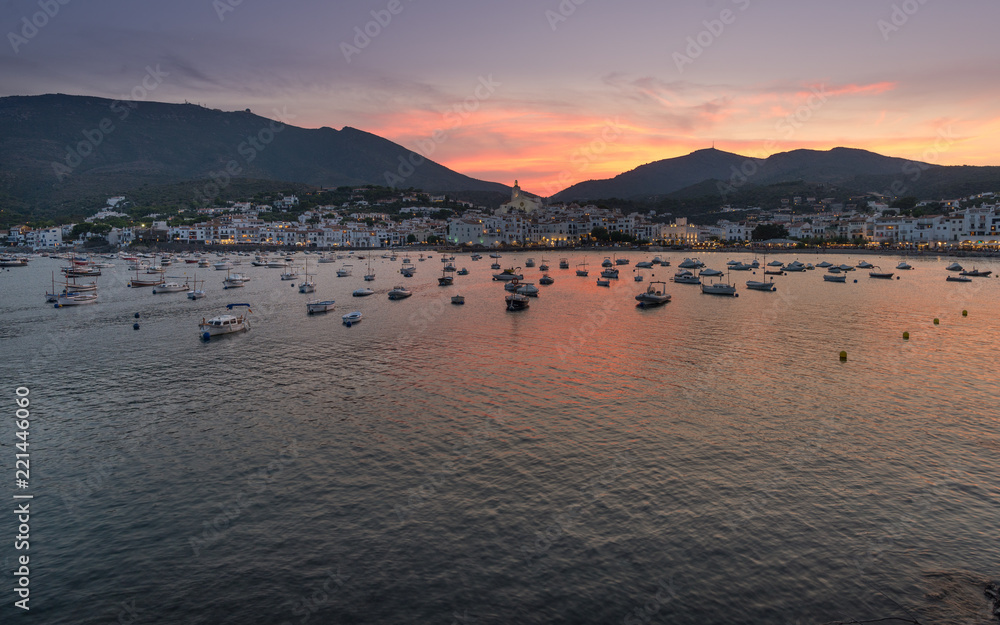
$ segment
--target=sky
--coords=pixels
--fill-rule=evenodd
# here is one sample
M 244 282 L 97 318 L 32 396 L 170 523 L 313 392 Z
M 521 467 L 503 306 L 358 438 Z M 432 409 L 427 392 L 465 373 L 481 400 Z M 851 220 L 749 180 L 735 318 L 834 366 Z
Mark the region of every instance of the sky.
M 517 178 L 524 189 L 546 197 L 578 181 L 610 177 L 643 164 L 709 147 L 754 157 L 803 148 L 824 150 L 843 145 L 943 165 L 1000 165 L 1000 87 L 999 2 L 995 0 L 676 0 L 507 0 L 365 0 L 264 2 L 260 0 L 0 0 L 0 24 L 6 40 L 0 46 L 0 96 L 60 93 L 163 102 L 192 102 L 224 110 L 246 110 L 305 128 L 352 126 L 384 137 L 464 174 L 509 185 Z

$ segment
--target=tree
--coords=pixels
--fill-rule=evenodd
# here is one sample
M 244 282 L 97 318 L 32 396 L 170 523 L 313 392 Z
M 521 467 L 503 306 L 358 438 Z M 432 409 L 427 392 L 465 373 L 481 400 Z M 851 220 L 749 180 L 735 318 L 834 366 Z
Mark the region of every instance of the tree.
M 752 230 L 751 239 L 756 241 L 787 238 L 788 232 L 784 225 L 777 224 L 760 224 Z
M 890 207 L 895 208 L 909 210 L 914 208 L 918 202 L 918 198 L 914 196 L 908 196 L 897 199 L 890 204 Z
M 590 234 L 591 237 L 599 241 L 608 241 L 610 238 L 610 236 L 607 229 L 601 226 L 596 226 L 598 227 L 593 228 Z
M 413 234 L 412 233 L 407 236 L 406 242 L 409 243 L 413 243 L 417 242 L 417 237 Z

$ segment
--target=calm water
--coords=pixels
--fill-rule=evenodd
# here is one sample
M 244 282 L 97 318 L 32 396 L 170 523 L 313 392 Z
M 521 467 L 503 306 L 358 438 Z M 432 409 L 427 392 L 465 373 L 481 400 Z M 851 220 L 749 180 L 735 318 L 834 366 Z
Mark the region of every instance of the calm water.
M 776 293 L 746 292 L 747 272 L 734 272 L 739 298 L 704 296 L 697 286 L 668 284 L 674 301 L 658 309 L 635 309 L 634 263 L 654 255 L 633 252 L 612 288 L 596 287 L 601 254 L 569 253 L 571 269 L 559 270 L 557 253 L 545 254 L 555 280 L 525 312 L 507 313 L 488 264 L 460 254 L 456 264 L 472 272 L 438 288 L 439 255 L 417 265 L 415 278 L 400 278 L 397 262 L 374 260 L 376 296 L 352 299 L 350 292 L 363 285 L 364 261 L 353 260 L 354 277 L 334 278 L 339 263 L 316 265 L 318 293 L 303 296 L 272 269 L 240 266 L 253 279 L 246 288 L 223 292 L 221 271 L 196 270 L 210 294 L 202 300 L 127 288 L 124 262 L 100 278 L 100 304 L 56 310 L 42 300 L 60 261 L 45 258 L 0 274 L 0 371 L 11 417 L 15 386 L 31 388 L 31 614 L 38 623 L 819 623 L 895 616 L 933 623 L 989 623 L 981 583 L 1000 575 L 1000 441 L 996 355 L 1000 279 L 947 284 L 944 258 L 920 258 L 896 281 L 873 280 L 859 270 L 844 284 L 824 283 L 819 270 L 776 277 Z M 231 302 L 253 304 L 251 332 L 202 343 L 196 325 Z M 13 420 L 1 432 L 5 489 L 13 495 Z M 870 262 L 894 268 L 898 257 L 807 255 L 803 262 Z M 337 299 L 337 312 L 308 316 L 303 302 L 319 297 Z M 4 571 L 13 570 L 13 520 L 2 523 Z M 647 279 L 669 279 L 683 255 L 666 253 L 674 266 L 644 271 Z M 404 282 L 415 295 L 389 302 L 386 291 Z M 362 310 L 365 320 L 347 329 L 339 316 Z M 7 623 L 15 596 L 7 589 L 0 612 Z M 738 255 L 702 255 L 716 269 Z M 502 266 L 521 265 L 529 253 L 501 258 Z M 573 269 L 586 259 L 592 275 L 578 279 Z M 450 305 L 452 294 L 465 294 L 466 306 Z M 1000 263 L 983 261 L 977 267 L 1000 271 Z M 195 272 L 175 265 L 167 275 Z

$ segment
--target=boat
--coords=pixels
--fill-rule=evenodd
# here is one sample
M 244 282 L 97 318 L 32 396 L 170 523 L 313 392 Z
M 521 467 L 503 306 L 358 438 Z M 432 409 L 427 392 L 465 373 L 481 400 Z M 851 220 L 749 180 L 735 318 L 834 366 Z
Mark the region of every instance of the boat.
M 705 266 L 703 262 L 696 258 L 686 258 L 677 266 L 683 269 L 693 269 L 700 268 Z
M 577 276 L 584 277 L 588 276 L 589 273 L 586 262 L 584 262 L 577 265 L 576 274 Z
M 317 262 L 325 264 L 336 262 L 336 258 L 329 255 L 330 254 L 324 254 L 326 255 L 321 255 Z
M 709 268 L 705 268 L 699 271 L 699 276 L 708 277 L 712 277 L 724 275 L 722 271 Z
M 516 286 L 515 293 L 516 293 L 531 297 L 537 297 L 539 293 L 539 289 L 532 283 L 523 283 Z M 514 283 L 509 283 L 505 288 L 511 284 Z
M 283 281 L 296 280 L 299 276 L 299 275 L 294 265 L 286 264 L 286 270 L 280 274 L 280 279 Z
M 775 267 L 783 267 L 784 265 L 785 264 L 780 261 L 775 260 L 766 264 L 766 266 Z
M 315 300 L 306 303 L 307 311 L 310 314 L 321 312 L 326 312 L 335 309 L 335 300 Z
M 731 283 L 727 280 L 726 282 L 718 281 L 710 283 L 704 283 L 700 286 L 703 294 L 721 295 L 730 296 L 739 296 L 736 292 L 736 285 Z
M 59 294 L 53 307 L 58 308 L 69 306 L 73 306 L 98 303 L 98 296 L 97 292 L 84 292 L 68 291 Z
M 367 259 L 367 269 L 366 273 L 363 277 L 364 281 L 375 281 L 375 274 L 371 268 L 371 255 L 368 255 Z
M 131 288 L 144 287 L 150 287 L 158 285 L 162 281 L 158 278 L 160 277 L 154 278 L 141 279 L 140 276 L 138 267 L 137 266 L 135 278 L 134 278 L 126 285 Z
M 839 269 L 844 272 L 853 271 L 855 270 L 855 267 L 845 264 L 841 264 L 840 266 L 839 264 Z
M 285 260 L 273 260 L 268 262 L 266 266 L 269 268 L 277 268 L 281 269 L 285 268 L 286 264 Z
M 239 274 L 231 274 L 227 269 L 227 277 L 223 281 L 223 285 L 224 289 L 237 288 L 241 288 L 245 286 L 245 282 L 247 281 L 243 275 Z
M 215 270 L 228 270 L 233 268 L 233 263 L 227 259 L 223 260 L 212 265 Z
M 443 275 L 438 278 L 438 286 L 451 286 L 454 282 L 454 276 L 448 275 L 443 273 Z
M 610 285 L 610 279 L 598 278 L 596 282 L 597 287 L 598 286 L 609 287 Z
M 974 277 L 989 277 L 992 272 L 990 270 L 982 271 L 975 268 L 971 270 L 965 270 L 959 273 L 963 276 Z
M 351 327 L 352 325 L 361 321 L 363 316 L 360 311 L 353 311 L 342 316 L 342 321 L 345 326 Z
M 453 262 L 449 261 L 444 265 L 443 270 L 446 271 L 455 272 L 457 269 Z
M 871 264 L 864 260 L 861 260 L 856 266 L 857 268 L 866 269 L 870 269 L 874 267 L 875 266 Z
M 670 301 L 671 297 L 666 291 L 666 282 L 660 281 L 651 281 L 645 292 L 641 293 L 635 297 L 639 307 L 649 307 L 662 305 Z
M 412 277 L 415 272 L 415 267 L 410 261 L 404 260 L 403 264 L 399 272 L 405 277 Z
M 494 262 L 490 266 L 492 270 L 499 270 L 501 267 L 502 266 L 498 263 Z
M 846 283 L 846 277 L 843 273 L 833 274 L 828 273 L 823 275 L 823 280 L 829 282 L 835 282 Z
M 352 292 L 352 296 L 357 297 L 363 297 L 373 295 L 374 291 L 372 289 L 365 287 L 361 287 L 363 288 L 359 288 Z
M 502 257 L 500 253 L 498 252 L 494 252 L 489 255 L 492 258 L 498 259 Z
M 482 259 L 482 255 L 477 253 L 473 253 L 470 257 L 472 261 L 478 261 L 478 260 Z
M 460 295 L 456 295 L 451 297 L 451 303 L 454 304 L 459 305 L 463 305 L 465 304 L 465 300 L 464 296 Z
M 783 270 L 786 272 L 801 272 L 806 271 L 809 267 L 796 260 L 784 266 Z
M 601 277 L 611 279 L 619 279 L 619 271 L 617 268 L 609 267 L 601 270 Z
M 18 257 L 9 255 L 0 256 L 0 268 L 26 267 L 28 265 L 29 259 L 25 257 Z
M 827 271 L 832 274 L 838 274 L 843 272 L 840 268 L 841 267 L 834 266 L 830 266 Z
M 498 281 L 505 281 L 518 280 L 523 279 L 523 275 L 516 272 L 516 270 L 521 268 L 510 268 L 502 271 L 501 273 L 493 275 L 493 280 Z
M 611 257 L 605 257 L 601 264 L 602 267 L 612 267 L 614 266 L 614 262 L 612 261 Z
M 391 300 L 398 300 L 406 298 L 412 296 L 412 292 L 404 287 L 402 286 L 397 286 L 388 292 L 388 298 Z
M 832 266 L 832 263 L 831 263 L 827 261 L 823 261 L 821 262 L 816 264 L 815 266 L 819 268 L 828 268 Z
M 545 274 L 539 279 L 539 283 L 543 285 L 550 285 L 554 283 L 554 279 L 547 274 Z
M 470 274 L 468 269 L 463 267 L 464 268 L 457 270 L 457 275 L 466 275 Z
M 209 267 L 210 265 L 209 261 L 205 258 L 201 258 L 198 262 L 198 267 L 205 268 Z
M 952 263 L 946 267 L 946 270 L 951 271 L 960 272 L 964 269 L 963 268 L 959 263 L 955 262 Z
M 304 273 L 305 277 L 304 281 L 300 282 L 299 287 L 299 292 L 304 294 L 309 293 L 315 292 L 315 282 L 310 279 L 310 275 L 308 269 L 308 258 L 306 261 Z
M 901 262 L 897 264 L 896 269 L 899 270 L 912 270 L 910 269 L 914 268 L 905 261 L 901 261 Z
M 352 275 L 353 266 L 349 264 L 345 264 L 336 270 L 336 277 L 348 277 Z
M 505 297 L 505 306 L 508 311 L 515 311 L 527 309 L 529 306 L 529 298 L 525 295 L 517 293 L 511 293 Z
M 873 270 L 869 272 L 869 277 L 877 279 L 891 279 L 895 273 L 891 272 L 884 272 L 880 271 L 880 267 L 872 266 Z
M 737 261 L 734 263 L 727 263 L 728 269 L 736 271 L 749 271 L 754 268 L 752 264 L 747 264 Z
M 690 271 L 682 269 L 675 273 L 672 279 L 675 283 L 686 284 L 701 284 L 701 280 Z
M 567 258 L 561 258 L 559 262 L 559 268 L 562 269 L 568 269 L 569 267 L 569 263 Z
M 951 275 L 946 277 L 946 281 L 961 282 L 970 282 L 973 280 L 969 277 L 960 275 Z
M 154 287 L 152 291 L 153 294 L 163 293 L 184 292 L 190 290 L 188 283 L 181 284 L 177 282 L 168 282 L 164 281 Z
M 187 293 L 187 298 L 193 300 L 204 298 L 205 294 L 204 290 L 199 288 L 198 285 L 199 281 L 194 277 L 192 280 L 192 288 Z M 201 281 L 201 283 L 204 284 L 204 280 Z
M 252 312 L 249 304 L 244 303 L 240 304 L 227 304 L 226 309 L 231 310 L 235 307 L 247 307 L 247 315 L 242 315 L 222 314 L 207 320 L 203 318 L 199 326 L 201 337 L 205 340 L 209 340 L 211 337 L 239 332 L 248 331 L 250 327 L 248 316 Z
M 543 264 L 539 265 L 539 270 L 544 272 L 549 271 L 550 268 L 545 259 L 542 259 L 542 263 Z
M 750 280 L 746 281 L 746 287 L 751 290 L 765 291 L 769 292 L 777 290 L 773 282 L 773 277 L 769 280 L 762 281 Z
M 620 266 L 622 265 L 626 265 L 630 264 L 630 259 L 626 258 L 616 258 L 615 260 L 615 264 Z
M 637 268 L 653 268 L 653 262 L 649 261 L 640 261 L 634 266 Z
M 525 267 L 535 267 L 535 262 L 533 258 L 527 258 L 525 262 Z

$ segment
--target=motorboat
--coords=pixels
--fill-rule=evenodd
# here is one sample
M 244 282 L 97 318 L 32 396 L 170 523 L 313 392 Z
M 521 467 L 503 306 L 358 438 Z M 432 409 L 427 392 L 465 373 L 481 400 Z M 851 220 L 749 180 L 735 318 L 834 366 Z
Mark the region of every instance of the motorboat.
M 531 297 L 537 297 L 539 293 L 539 288 L 532 283 L 522 283 L 517 286 L 515 293 L 525 295 Z
M 946 277 L 946 281 L 961 282 L 971 282 L 972 280 L 971 278 L 966 276 L 960 275 L 951 275 Z
M 788 264 L 783 267 L 784 272 L 801 272 L 806 271 L 808 267 L 800 262 L 796 260 Z
M 533 258 L 527 258 L 525 262 L 525 267 L 535 267 L 535 262 Z
M 683 269 L 677 272 L 676 272 L 672 279 L 675 283 L 686 284 L 701 284 L 701 280 L 690 271 Z
M 840 267 L 836 266 L 832 266 L 827 269 L 828 273 L 834 274 L 838 274 L 842 273 L 842 271 Z
M 153 294 L 163 293 L 184 292 L 189 291 L 189 285 L 186 283 L 182 284 L 175 282 L 162 282 L 154 287 L 152 291 Z
M 611 257 L 605 257 L 601 264 L 602 267 L 612 267 L 614 266 L 614 262 L 612 261 Z
M 630 259 L 626 258 L 616 258 L 615 260 L 615 264 L 621 266 L 630 264 Z
M 547 274 L 545 274 L 539 279 L 539 283 L 543 285 L 550 285 L 554 283 L 554 279 Z
M 828 268 L 832 266 L 832 263 L 831 263 L 827 261 L 823 261 L 821 262 L 816 264 L 815 266 L 819 268 Z
M 449 286 L 454 284 L 454 276 L 448 275 L 443 275 L 438 278 L 438 286 Z
M 223 281 L 223 285 L 224 289 L 237 288 L 245 287 L 246 280 L 244 276 L 240 274 L 227 274 L 227 277 Z
M 299 275 L 293 266 L 289 266 L 280 276 L 280 280 L 287 281 L 297 279 Z
M 366 287 L 361 287 L 363 288 L 359 288 L 352 292 L 352 296 L 357 297 L 362 297 L 369 296 L 374 294 L 374 290 Z
M 569 269 L 569 263 L 567 258 L 561 258 L 559 262 L 559 268 L 562 269 Z
M 457 271 L 457 275 L 466 275 L 470 274 L 468 269 L 463 267 Z
M 696 258 L 686 258 L 677 266 L 684 269 L 693 269 L 700 268 L 705 266 L 703 262 Z
M 299 292 L 304 294 L 309 293 L 315 292 L 315 283 L 307 277 L 307 279 L 299 284 Z
M 266 266 L 269 268 L 285 268 L 286 264 L 284 260 L 275 260 L 273 261 L 269 261 Z
M 722 271 L 709 268 L 705 268 L 699 271 L 699 276 L 708 277 L 712 277 L 724 275 Z
M 653 268 L 653 262 L 649 261 L 641 261 L 636 263 L 635 267 L 638 268 Z
M 608 279 L 598 278 L 596 282 L 597 287 L 598 286 L 609 287 L 610 285 L 610 280 Z
M 712 283 L 704 283 L 701 285 L 702 293 L 706 294 L 732 296 L 737 296 L 736 289 L 736 285 L 725 282 L 716 282 Z
M 666 282 L 660 281 L 651 281 L 645 292 L 635 296 L 635 300 L 639 302 L 638 307 L 649 307 L 662 305 L 670 301 L 671 297 L 666 291 Z
M 498 263 L 494 262 L 490 266 L 492 270 L 499 270 L 501 269 L 501 265 Z
M 489 255 L 492 258 L 498 259 L 502 257 L 502 255 L 498 252 L 494 252 Z
M 215 270 L 228 270 L 233 268 L 233 263 L 227 259 L 216 263 L 212 265 Z
M 342 316 L 342 321 L 345 326 L 351 327 L 352 325 L 361 321 L 363 316 L 360 311 L 353 311 Z
M 946 270 L 951 271 L 960 272 L 964 269 L 963 268 L 959 263 L 955 262 L 952 263 L 946 267 Z
M 876 266 L 872 266 L 873 270 L 869 272 L 869 277 L 877 279 L 892 279 L 894 272 L 884 272 L 880 271 L 880 268 Z
M 336 277 L 348 277 L 352 275 L 353 265 L 345 264 L 336 270 Z
M 588 276 L 589 273 L 586 262 L 577 265 L 576 274 L 577 276 L 584 277 Z
M 901 261 L 901 262 L 897 264 L 896 269 L 899 270 L 912 270 L 910 269 L 914 268 L 905 261 Z
M 406 298 L 412 296 L 412 292 L 404 287 L 402 286 L 397 286 L 388 292 L 388 298 L 391 300 L 398 300 Z
M 602 269 L 601 273 L 601 277 L 609 279 L 619 279 L 619 270 L 612 267 Z
M 874 267 L 874 265 L 863 260 L 856 265 L 857 268 L 866 269 L 870 269 Z
M 529 306 L 529 298 L 525 295 L 517 293 L 513 293 L 505 296 L 505 303 L 507 311 L 515 311 L 527 309 Z
M 516 269 L 512 268 L 503 270 L 500 274 L 493 274 L 493 280 L 498 281 L 504 281 L 519 280 L 523 279 L 523 275 L 516 273 Z
M 482 259 L 482 255 L 478 254 L 479 253 L 474 253 L 470 257 L 472 261 L 477 261 L 481 259 Z
M 644 276 L 641 274 L 638 274 L 634 275 L 634 281 L 637 282 L 641 282 L 644 280 Z
M 443 269 L 444 271 L 449 272 L 453 272 L 457 271 L 457 269 L 453 262 L 448 261 L 445 265 Z
M 247 315 L 241 315 L 223 314 L 207 320 L 203 319 L 199 325 L 199 329 L 204 340 L 208 340 L 212 337 L 227 334 L 246 331 L 250 330 L 250 326 L 248 317 L 251 312 L 248 304 L 229 304 L 225 307 L 230 311 L 235 307 L 247 307 Z
M 321 312 L 326 312 L 335 309 L 335 300 L 315 300 L 306 303 L 307 311 L 310 314 Z
M 410 262 L 404 260 L 402 267 L 400 269 L 400 273 L 405 277 L 413 277 L 416 269 L 414 265 Z
M 465 300 L 464 296 L 460 295 L 456 295 L 451 297 L 451 303 L 457 305 L 463 305 L 465 304 Z
M 550 268 L 545 259 L 543 259 L 541 264 L 539 266 L 539 270 L 545 272 L 545 271 L 549 271 Z
M 752 264 L 746 264 L 738 261 L 734 264 L 729 265 L 729 269 L 735 271 L 749 271 L 754 268 Z
M 772 267 L 783 267 L 784 265 L 785 264 L 780 261 L 775 260 L 768 263 L 767 262 L 767 266 Z
M 959 273 L 963 276 L 974 277 L 989 277 L 992 272 L 989 270 L 983 271 L 975 268 L 972 270 L 965 270 Z
M 855 267 L 846 264 L 842 264 L 838 266 L 843 272 L 854 271 Z
M 829 282 L 835 282 L 846 283 L 846 277 L 843 273 L 833 274 L 828 273 L 823 275 L 823 280 Z
M 198 260 L 198 267 L 205 268 L 209 267 L 210 266 L 210 262 L 206 258 L 202 258 Z
M 29 259 L 25 257 L 21 257 L 8 255 L 0 256 L 0 268 L 26 267 L 28 265 Z
M 777 290 L 773 282 L 773 277 L 770 281 L 764 280 L 766 281 L 747 280 L 746 285 L 747 289 L 761 291 L 771 292 Z

